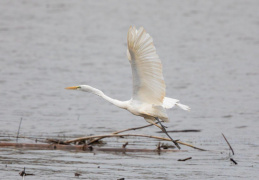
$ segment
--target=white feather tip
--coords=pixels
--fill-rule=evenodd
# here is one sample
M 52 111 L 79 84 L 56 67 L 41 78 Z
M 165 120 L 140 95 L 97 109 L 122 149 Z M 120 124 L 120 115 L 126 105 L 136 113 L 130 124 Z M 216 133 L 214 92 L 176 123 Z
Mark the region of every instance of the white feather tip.
M 191 108 L 189 106 L 178 103 L 176 103 L 177 106 L 184 110 L 190 111 Z

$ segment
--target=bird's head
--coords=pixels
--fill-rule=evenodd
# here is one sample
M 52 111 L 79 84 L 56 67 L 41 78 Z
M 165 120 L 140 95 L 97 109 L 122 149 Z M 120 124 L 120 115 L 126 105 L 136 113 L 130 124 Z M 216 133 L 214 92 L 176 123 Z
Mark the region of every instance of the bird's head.
M 72 87 L 67 87 L 64 89 L 73 90 L 80 90 L 81 88 L 81 86 L 70 86 Z
M 88 85 L 80 85 L 78 86 L 67 87 L 64 89 L 73 90 L 79 90 L 87 92 L 91 92 L 100 91 Z

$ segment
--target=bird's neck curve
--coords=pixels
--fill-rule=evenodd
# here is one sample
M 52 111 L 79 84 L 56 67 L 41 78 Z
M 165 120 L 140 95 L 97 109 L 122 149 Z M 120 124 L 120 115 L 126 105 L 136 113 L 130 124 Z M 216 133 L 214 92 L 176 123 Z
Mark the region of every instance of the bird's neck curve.
M 80 86 L 82 91 L 89 92 L 97 95 L 103 98 L 109 102 L 113 104 L 118 107 L 125 109 L 127 109 L 128 105 L 128 101 L 121 101 L 111 98 L 103 93 L 101 90 L 97 89 L 87 85 L 82 85 Z

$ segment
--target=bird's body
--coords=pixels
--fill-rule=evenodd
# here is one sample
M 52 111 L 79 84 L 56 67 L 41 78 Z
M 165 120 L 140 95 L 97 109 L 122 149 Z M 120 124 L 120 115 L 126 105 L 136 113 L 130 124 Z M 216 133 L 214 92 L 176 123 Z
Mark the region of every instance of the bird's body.
M 156 55 L 156 50 L 151 37 L 142 27 L 138 30 L 134 27 L 130 27 L 128 33 L 127 40 L 128 44 L 127 55 L 132 68 L 133 84 L 133 94 L 131 99 L 127 101 L 121 101 L 111 98 L 106 95 L 101 91 L 88 85 L 84 85 L 69 87 L 65 89 L 76 89 L 84 91 L 93 93 L 103 98 L 114 105 L 127 110 L 133 114 L 137 116 L 142 116 L 148 122 L 154 124 L 157 118 L 162 120 L 164 123 L 169 121 L 168 115 L 167 117 L 166 109 L 172 108 L 176 105 L 185 110 L 191 109 L 188 106 L 180 104 L 178 100 L 166 97 L 165 96 L 166 93 L 164 80 L 162 72 L 162 65 L 160 60 L 157 54 Z

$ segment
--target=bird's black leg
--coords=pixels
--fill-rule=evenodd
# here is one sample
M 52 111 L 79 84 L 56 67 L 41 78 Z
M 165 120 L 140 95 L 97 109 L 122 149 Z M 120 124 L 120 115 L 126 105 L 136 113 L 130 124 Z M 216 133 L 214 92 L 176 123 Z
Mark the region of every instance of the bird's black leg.
M 169 134 L 167 132 L 164 126 L 159 119 L 160 118 L 155 118 L 159 123 L 161 125 L 162 129 L 163 132 L 168 136 L 178 149 L 181 149 L 178 143 L 176 142 L 178 141 L 173 140 Z

